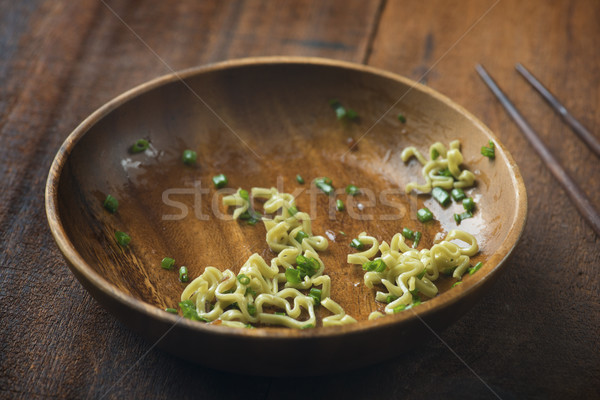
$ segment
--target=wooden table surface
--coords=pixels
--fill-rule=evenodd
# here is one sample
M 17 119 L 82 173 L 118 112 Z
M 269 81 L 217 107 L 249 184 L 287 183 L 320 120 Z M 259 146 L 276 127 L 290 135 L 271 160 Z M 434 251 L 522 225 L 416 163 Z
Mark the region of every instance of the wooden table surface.
M 474 64 L 482 62 L 542 136 L 544 142 L 600 209 L 600 163 L 513 69 L 520 61 L 542 80 L 595 135 L 600 136 L 600 3 L 596 1 L 525 1 L 521 0 L 421 1 L 306 0 L 300 1 L 193 1 L 3 0 L 0 9 L 0 398 L 294 398 L 378 398 L 439 399 L 600 398 L 600 240 L 584 221 L 511 120 L 475 73 Z M 275 379 L 233 375 L 199 367 L 156 350 L 100 307 L 71 274 L 49 232 L 44 212 L 44 185 L 50 164 L 63 139 L 91 112 L 123 91 L 171 71 L 234 58 L 266 55 L 320 56 L 368 64 L 424 82 L 470 110 L 493 130 L 513 155 L 524 177 L 530 201 L 527 227 L 509 265 L 487 296 L 454 325 L 424 339 L 411 351 L 389 362 L 346 373 L 307 379 Z

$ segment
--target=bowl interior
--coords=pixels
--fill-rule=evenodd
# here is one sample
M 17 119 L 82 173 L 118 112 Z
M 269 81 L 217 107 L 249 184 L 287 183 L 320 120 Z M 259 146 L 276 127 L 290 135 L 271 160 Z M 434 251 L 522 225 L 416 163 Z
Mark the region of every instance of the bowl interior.
M 343 63 L 297 61 L 275 62 L 271 60 L 225 64 L 182 73 L 183 82 L 172 76 L 139 89 L 115 101 L 78 128 L 65 145 L 67 156 L 61 166 L 55 198 L 62 232 L 83 261 L 74 261 L 75 267 L 93 270 L 116 290 L 159 309 L 177 306 L 183 286 L 176 272 L 159 268 L 162 257 L 174 257 L 177 265 L 186 265 L 193 280 L 208 266 L 237 271 L 251 254 L 257 252 L 269 261 L 274 255 L 266 246 L 264 225 L 251 226 L 231 220 L 231 211 L 221 206 L 222 193 L 215 189 L 210 178 L 223 172 L 229 179 L 229 188 L 273 187 L 297 195 L 298 209 L 311 212 L 314 233 L 330 236 L 330 248 L 321 255 L 332 281 L 332 297 L 363 326 L 370 312 L 383 307 L 374 301 L 374 291 L 363 286 L 363 269 L 346 263 L 350 240 L 363 231 L 387 241 L 404 227 L 424 232 L 420 247 L 431 247 L 435 234 L 457 228 L 452 213 L 464 211 L 459 203 L 444 209 L 428 196 L 404 195 L 404 186 L 413 180 L 422 181 L 420 164 L 415 160 L 403 164 L 399 154 L 407 146 L 416 146 L 425 153 L 432 142 L 460 139 L 465 166 L 477 175 L 477 187 L 468 190 L 478 206 L 473 218 L 463 221 L 459 228 L 476 235 L 481 250 L 473 262 L 482 261 L 485 267 L 476 274 L 464 276 L 462 287 L 450 288 L 455 279 L 439 279 L 440 295 L 430 301 L 432 307 L 460 295 L 497 268 L 514 246 L 523 227 L 525 204 L 523 182 L 511 157 L 489 130 L 464 110 L 429 89 L 393 75 Z M 360 114 L 357 122 L 339 121 L 328 102 L 333 98 Z M 331 198 L 311 187 L 312 178 L 329 176 L 340 193 Z M 416 218 L 416 211 L 425 204 L 436 216 L 436 222 L 422 225 Z M 101 206 L 107 193 L 117 197 L 120 205 L 117 214 L 110 214 Z M 151 150 L 131 155 L 127 149 L 139 138 L 149 139 Z M 480 148 L 491 139 L 497 143 L 496 158 L 492 161 L 480 155 Z M 180 160 L 184 149 L 194 149 L 198 155 L 197 166 L 185 166 Z M 132 238 L 129 248 L 121 248 L 113 238 L 116 230 L 127 232 Z M 352 198 L 342 191 L 350 183 L 362 188 L 363 194 Z M 344 212 L 336 212 L 334 198 L 342 199 L 348 209 Z M 349 150 L 348 137 L 358 142 L 356 150 Z M 295 180 L 298 173 L 307 181 L 303 186 Z M 397 119 L 399 112 L 406 117 L 406 124 Z

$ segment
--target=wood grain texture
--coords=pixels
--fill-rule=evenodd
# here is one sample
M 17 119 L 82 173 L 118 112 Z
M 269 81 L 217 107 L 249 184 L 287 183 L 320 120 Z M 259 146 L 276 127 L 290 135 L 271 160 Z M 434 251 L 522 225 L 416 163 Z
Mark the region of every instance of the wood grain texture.
M 501 398 L 598 398 L 600 390 L 599 238 L 587 227 L 512 122 L 482 84 L 473 69 L 476 62 L 484 64 L 540 133 L 555 155 L 600 207 L 600 163 L 513 70 L 514 62 L 524 63 L 596 136 L 600 130 L 600 75 L 598 53 L 600 7 L 593 1 L 501 1 L 459 42 L 452 46 L 493 3 L 472 0 L 459 2 L 379 1 L 306 1 L 278 7 L 267 1 L 225 2 L 178 1 L 147 4 L 130 0 L 108 3 L 162 59 L 175 70 L 234 57 L 279 54 L 324 56 L 371 64 L 418 80 L 433 65 L 426 82 L 475 113 L 502 139 L 520 166 L 529 192 L 529 223 L 511 264 L 486 298 L 456 324 L 442 332 L 424 337 L 420 348 L 379 366 L 311 381 L 296 379 L 260 379 L 219 373 L 192 365 L 155 350 L 99 307 L 69 272 L 48 231 L 43 210 L 43 187 L 50 162 L 64 137 L 89 113 L 123 91 L 170 70 L 100 2 L 91 0 L 77 2 L 20 0 L 0 2 L 0 180 L 0 398 L 86 398 L 239 398 L 304 398 L 308 396 L 363 398 L 496 398 L 487 388 L 444 344 L 453 349 Z

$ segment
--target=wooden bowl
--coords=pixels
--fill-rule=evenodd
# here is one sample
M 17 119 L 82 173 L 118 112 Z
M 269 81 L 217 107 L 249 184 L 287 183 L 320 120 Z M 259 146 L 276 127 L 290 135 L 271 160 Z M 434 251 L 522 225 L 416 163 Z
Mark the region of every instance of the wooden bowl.
M 361 65 L 315 58 L 273 57 L 231 61 L 171 74 L 134 88 L 101 107 L 78 126 L 65 141 L 52 164 L 46 187 L 46 209 L 51 231 L 72 272 L 93 297 L 130 328 L 168 352 L 213 368 L 257 375 L 321 374 L 361 366 L 390 358 L 411 347 L 430 329 L 439 330 L 456 320 L 485 293 L 519 240 L 526 218 L 526 192 L 517 165 L 499 140 L 475 117 L 434 90 L 394 74 Z M 266 245 L 264 225 L 250 226 L 230 219 L 210 179 L 221 172 L 229 178 L 229 188 L 273 187 L 298 195 L 298 208 L 312 212 L 314 233 L 336 237 L 321 257 L 332 280 L 332 296 L 358 323 L 344 326 L 298 330 L 273 327 L 238 329 L 190 321 L 164 311 L 165 307 L 176 307 L 185 284 L 179 283 L 177 271 L 161 269 L 160 260 L 167 255 L 188 268 L 192 280 L 208 266 L 237 270 L 254 251 L 269 259 L 273 256 Z M 454 278 L 439 279 L 440 295 L 408 311 L 368 322 L 369 313 L 382 307 L 374 300 L 374 291 L 364 286 L 362 268 L 346 263 L 350 240 L 364 230 L 385 241 L 405 227 L 424 231 L 420 247 L 430 247 L 436 233 L 456 228 L 452 213 L 462 210 L 459 203 L 442 210 L 429 196 L 404 195 L 404 186 L 412 180 L 422 180 L 416 159 L 406 164 L 399 158 L 402 149 L 412 144 L 425 152 L 435 140 L 447 144 L 454 139 L 461 140 L 465 166 L 477 174 L 477 186 L 469 191 L 478 204 L 474 218 L 465 220 L 459 227 L 477 236 L 481 251 L 471 262 L 483 261 L 484 267 L 473 275 L 466 274 L 460 286 L 451 287 Z M 329 197 L 311 190 L 311 179 L 328 175 L 338 189 L 352 183 L 363 189 L 363 195 L 352 198 L 339 193 L 349 210 L 337 213 Z M 333 98 L 359 113 L 358 122 L 339 121 L 328 102 Z M 416 210 L 424 205 L 432 210 L 438 221 L 425 225 L 416 220 Z M 127 150 L 139 138 L 149 139 L 153 150 L 133 155 Z M 198 152 L 198 165 L 190 167 L 181 162 L 182 151 L 189 148 Z M 496 143 L 496 158 L 492 161 L 480 155 L 480 148 L 490 140 Z M 114 215 L 101 206 L 108 192 L 121 203 Z M 113 237 L 116 230 L 128 232 L 132 239 L 127 249 L 119 246 Z M 300 185 L 294 177 L 300 173 L 308 183 Z M 349 151 L 348 138 L 357 142 L 357 148 Z M 406 116 L 406 124 L 397 119 L 399 112 Z

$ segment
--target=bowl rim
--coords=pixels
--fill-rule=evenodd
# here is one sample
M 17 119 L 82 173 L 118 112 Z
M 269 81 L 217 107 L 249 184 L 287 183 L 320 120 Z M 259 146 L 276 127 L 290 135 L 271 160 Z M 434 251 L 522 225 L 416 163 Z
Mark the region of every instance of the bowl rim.
M 517 165 L 511 155 L 489 128 L 467 110 L 444 95 L 424 85 L 392 72 L 369 66 L 346 61 L 315 57 L 280 56 L 242 58 L 213 63 L 172 72 L 136 86 L 105 103 L 86 118 L 71 132 L 59 148 L 50 168 L 45 189 L 45 209 L 50 230 L 58 246 L 71 268 L 75 270 L 89 283 L 116 302 L 134 312 L 169 325 L 179 325 L 205 335 L 217 334 L 226 336 L 275 340 L 322 337 L 334 337 L 387 328 L 391 325 L 400 325 L 417 319 L 426 324 L 424 319 L 434 312 L 448 307 L 475 291 L 502 268 L 514 250 L 524 230 L 527 214 L 527 196 L 524 181 Z M 505 239 L 496 252 L 505 254 L 489 272 L 423 303 L 411 312 L 400 313 L 373 320 L 358 321 L 354 324 L 303 330 L 275 327 L 264 329 L 243 329 L 198 323 L 167 312 L 119 290 L 94 270 L 80 255 L 66 233 L 58 211 L 58 188 L 62 172 L 70 154 L 81 138 L 99 121 L 118 107 L 143 94 L 167 84 L 185 79 L 219 70 L 253 66 L 280 65 L 291 64 L 342 68 L 375 75 L 401 83 L 430 96 L 459 112 L 493 141 L 507 159 L 515 194 L 517 209 Z

